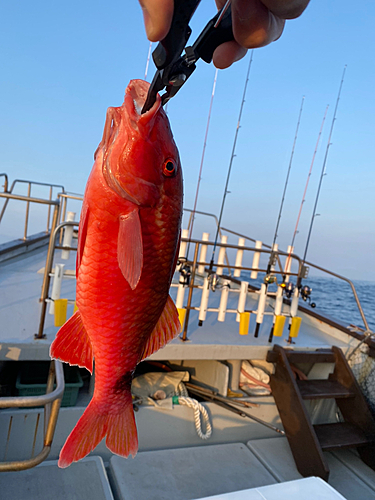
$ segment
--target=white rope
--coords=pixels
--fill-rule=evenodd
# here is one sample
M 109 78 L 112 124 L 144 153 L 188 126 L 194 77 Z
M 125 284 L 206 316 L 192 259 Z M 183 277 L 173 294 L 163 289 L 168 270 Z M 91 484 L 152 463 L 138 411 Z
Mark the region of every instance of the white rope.
M 193 409 L 194 409 L 194 418 L 196 431 L 198 435 L 201 439 L 205 440 L 210 438 L 212 433 L 212 427 L 210 421 L 209 416 L 206 410 L 203 405 L 202 405 L 196 400 L 192 398 L 186 397 L 181 397 L 181 395 L 178 399 L 180 405 L 185 405 Z M 202 433 L 201 414 L 206 428 L 206 433 Z

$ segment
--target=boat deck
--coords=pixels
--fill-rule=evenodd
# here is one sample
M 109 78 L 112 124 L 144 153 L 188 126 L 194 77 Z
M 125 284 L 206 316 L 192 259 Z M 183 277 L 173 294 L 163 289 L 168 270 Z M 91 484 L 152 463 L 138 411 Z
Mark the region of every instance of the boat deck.
M 53 325 L 54 317 L 47 312 L 44 332 L 47 338 L 35 340 L 34 336 L 38 330 L 41 306 L 39 300 L 47 249 L 44 247 L 0 263 L 0 339 L 0 360 L 49 360 L 49 347 L 59 329 Z M 227 312 L 225 322 L 218 322 L 216 312 L 208 312 L 203 326 L 198 327 L 198 311 L 192 310 L 190 317 L 187 341 L 183 342 L 179 337 L 175 339 L 163 349 L 154 354 L 151 358 L 156 360 L 207 359 L 225 360 L 232 359 L 264 359 L 267 351 L 273 346 L 267 341 L 272 324 L 272 316 L 265 316 L 258 338 L 254 338 L 255 314 L 251 315 L 249 335 L 239 335 L 239 325 L 236 321 L 236 314 Z M 305 349 L 328 348 L 334 344 L 347 351 L 356 341 L 335 328 L 313 317 L 301 312 L 302 322 L 300 333 L 294 346 Z M 75 301 L 75 279 L 63 279 L 61 297 Z M 69 260 L 63 261 L 58 257 L 57 262 L 65 262 L 65 270 L 74 276 L 75 262 L 75 253 L 71 252 Z M 246 309 L 257 309 L 257 297 L 255 293 L 248 295 Z M 237 309 L 238 294 L 229 293 L 228 309 Z M 220 299 L 220 291 L 210 294 L 210 307 L 218 307 Z M 273 343 L 286 344 L 286 327 L 284 327 L 284 338 L 274 338 Z M 176 296 L 177 288 L 172 286 L 171 291 L 172 299 Z M 73 312 L 73 303 L 68 308 L 68 318 Z M 272 311 L 269 302 L 265 311 Z M 193 306 L 198 306 L 193 295 Z
M 328 486 L 318 478 L 302 479 L 295 466 L 286 438 L 278 438 L 251 440 L 247 444 L 235 443 L 145 452 L 141 452 L 133 459 L 125 459 L 113 455 L 105 468 L 101 458 L 92 456 L 72 465 L 67 470 L 58 469 L 55 461 L 47 461 L 34 469 L 17 473 L 4 473 L 0 475 L 0 486 L 5 498 L 16 500 L 30 499 L 37 500 L 46 498 L 78 500 L 89 496 L 93 500 L 137 500 L 144 497 L 150 500 L 193 500 L 219 495 L 219 499 L 266 500 L 286 498 L 290 500 L 322 498 L 329 500 L 344 498 L 348 500 L 372 500 L 375 496 L 375 472 L 364 464 L 354 452 L 345 450 L 325 454 L 331 472 Z M 231 492 L 239 493 L 226 496 Z

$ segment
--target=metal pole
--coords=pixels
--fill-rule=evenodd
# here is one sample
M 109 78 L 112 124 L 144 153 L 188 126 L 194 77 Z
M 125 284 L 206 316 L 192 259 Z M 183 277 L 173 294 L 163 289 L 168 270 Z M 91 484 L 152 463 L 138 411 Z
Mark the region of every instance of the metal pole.
M 49 205 L 48 207 L 47 222 L 47 226 L 46 231 L 48 234 L 49 230 L 50 218 L 51 209 L 51 205 Z M 50 186 L 50 190 L 49 199 L 51 202 L 52 198 L 53 188 L 54 187 Z
M 187 309 L 185 318 L 183 334 L 180 338 L 184 341 L 188 340 L 187 338 L 188 320 L 189 322 L 190 311 L 192 299 L 194 284 L 195 274 L 198 257 L 199 243 L 196 243 L 195 246 L 194 257 L 192 269 L 191 281 L 189 287 L 189 292 L 187 305 L 186 309 Z
M 27 238 L 27 233 L 28 221 L 29 215 L 30 201 L 27 201 L 26 206 L 25 224 L 24 231 L 24 235 L 23 239 L 26 240 Z M 31 192 L 31 184 L 29 181 L 28 186 L 28 192 L 27 197 L 30 198 Z
M 46 263 L 43 281 L 40 302 L 41 300 L 41 314 L 38 333 L 35 337 L 36 339 L 40 339 L 44 338 L 43 334 L 44 326 L 47 304 L 46 299 L 48 295 L 50 280 L 50 274 L 52 269 L 54 249 L 55 239 L 55 230 L 57 226 L 58 214 L 59 209 L 59 205 L 55 205 L 54 209 L 48 250 Z

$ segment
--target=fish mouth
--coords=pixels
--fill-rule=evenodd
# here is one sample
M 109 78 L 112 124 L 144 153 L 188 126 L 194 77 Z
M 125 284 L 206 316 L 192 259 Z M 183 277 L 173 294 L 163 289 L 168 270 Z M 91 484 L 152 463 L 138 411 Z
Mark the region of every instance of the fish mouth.
M 142 114 L 142 109 L 146 101 L 150 84 L 143 80 L 131 80 L 125 92 L 125 106 L 129 117 L 133 126 L 139 130 L 142 135 L 148 136 L 153 127 L 155 119 L 161 106 L 161 97 L 157 93 L 155 102 L 149 110 Z

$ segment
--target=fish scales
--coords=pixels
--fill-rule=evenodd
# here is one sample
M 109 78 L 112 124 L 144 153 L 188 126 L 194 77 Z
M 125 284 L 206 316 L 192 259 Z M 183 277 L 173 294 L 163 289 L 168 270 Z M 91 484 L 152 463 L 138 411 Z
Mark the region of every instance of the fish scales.
M 182 210 L 182 174 L 179 158 L 166 115 L 162 109 L 159 95 L 153 108 L 143 115 L 138 114 L 147 95 L 148 84 L 139 80 L 131 81 L 126 91 L 124 104 L 119 108 L 109 108 L 102 141 L 97 150 L 95 163 L 86 188 L 80 223 L 77 257 L 77 311 L 59 331 L 51 347 L 51 356 L 92 370 L 92 359 L 95 358 L 95 388 L 92 400 L 68 438 L 60 454 L 59 466 L 64 467 L 84 457 L 106 436 L 106 444 L 111 451 L 122 456 L 135 455 L 138 445 L 131 395 L 131 383 L 136 365 L 178 334 L 180 326 L 177 311 L 169 295 L 169 289 L 177 258 Z

